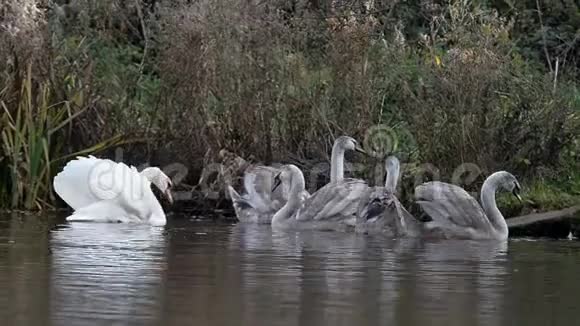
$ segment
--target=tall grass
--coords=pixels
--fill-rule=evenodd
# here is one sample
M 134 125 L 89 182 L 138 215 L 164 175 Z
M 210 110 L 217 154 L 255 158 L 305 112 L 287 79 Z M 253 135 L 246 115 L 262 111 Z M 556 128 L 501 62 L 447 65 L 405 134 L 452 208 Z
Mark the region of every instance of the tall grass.
M 53 119 L 48 102 L 48 88 L 42 87 L 39 95 L 38 108 L 32 94 L 31 65 L 29 65 L 27 71 L 27 77 L 22 85 L 19 104 L 14 113 L 10 112 L 5 102 L 0 100 L 0 105 L 4 110 L 0 116 L 5 127 L 2 131 L 1 136 L 5 162 L 8 168 L 9 182 L 5 189 L 11 207 L 23 207 L 29 209 L 40 206 L 43 199 L 38 196 L 41 187 L 50 184 L 48 169 L 50 167 L 48 133 L 46 129 L 50 127 L 50 123 Z
M 7 168 L 2 179 L 7 181 L 0 188 L 0 195 L 11 208 L 38 209 L 52 205 L 51 190 L 54 165 L 62 160 L 72 156 L 99 151 L 117 142 L 117 138 L 106 140 L 84 150 L 64 155 L 62 153 L 66 138 L 59 137 L 58 133 L 88 108 L 78 108 L 68 100 L 52 104 L 51 85 L 47 83 L 34 86 L 32 79 L 32 64 L 28 64 L 20 93 L 17 107 L 10 111 L 6 102 L 0 96 L 0 120 L 4 127 L 0 134 L 2 149 L 2 164 Z M 83 96 L 81 89 L 71 95 L 74 102 Z
M 510 37 L 512 24 L 491 11 L 466 2 L 458 2 L 433 15 L 430 28 L 419 43 L 409 43 L 401 33 L 386 34 L 378 21 L 369 15 L 338 16 L 313 21 L 307 12 L 298 11 L 288 20 L 280 16 L 274 6 L 232 1 L 208 1 L 167 7 L 161 16 L 166 27 L 162 40 L 166 46 L 160 60 L 161 78 L 173 93 L 165 111 L 172 129 L 192 147 L 191 159 L 204 154 L 208 146 L 215 153 L 225 147 L 243 156 L 253 155 L 261 160 L 309 159 L 316 160 L 325 159 L 333 139 L 340 133 L 362 138 L 372 125 L 383 124 L 398 126 L 401 148 L 413 163 L 433 163 L 448 177 L 462 163 L 473 163 L 480 167 L 483 176 L 499 169 L 508 169 L 522 176 L 533 176 L 544 168 L 561 169 L 560 154 L 571 146 L 579 131 L 578 102 L 574 98 L 574 81 L 561 74 L 558 86 L 554 89 L 553 78 L 534 63 L 523 60 Z
M 573 72 L 560 71 L 557 77 L 539 62 L 525 60 L 513 36 L 513 22 L 474 2 L 463 1 L 440 5 L 420 5 L 420 22 L 399 11 L 402 2 L 380 4 L 381 10 L 298 5 L 291 8 L 278 2 L 219 0 L 197 1 L 157 1 L 157 6 L 149 6 L 150 2 L 107 0 L 94 5 L 85 0 L 54 6 L 50 14 L 40 11 L 23 24 L 18 7 L 31 0 L 9 0 L 12 29 L 0 28 L 0 61 L 8 64 L 0 67 L 0 116 L 3 125 L 0 156 L 0 206 L 29 209 L 53 205 L 50 186 L 54 174 L 73 154 L 99 151 L 105 156 L 110 146 L 125 144 L 125 159 L 138 165 L 147 161 L 152 164 L 187 163 L 189 172 L 187 183 L 196 185 L 198 173 L 206 164 L 220 160 L 219 150 L 226 149 L 254 162 L 292 161 L 307 170 L 315 164 L 327 161 L 334 138 L 345 133 L 364 141 L 375 126 L 390 126 L 396 152 L 412 175 L 428 162 L 438 168 L 443 179 L 449 179 L 457 167 L 465 163 L 475 164 L 481 171 L 469 188 L 476 191 L 487 174 L 499 169 L 511 170 L 524 181 L 537 179 L 557 182 L 568 194 L 580 192 L 576 176 L 564 181 L 559 175 L 578 176 L 580 153 L 580 103 Z M 403 178 L 405 193 L 410 196 L 415 175 Z M 358 171 L 361 177 L 370 177 L 374 160 Z
M 13 0 L 0 4 L 0 10 L 5 14 L 0 24 L 0 63 L 0 151 L 0 208 L 25 209 L 37 209 L 51 207 L 55 201 L 52 192 L 52 178 L 67 158 L 82 154 L 98 152 L 126 141 L 125 132 L 101 128 L 99 123 L 105 116 L 99 105 L 101 100 L 92 81 L 92 64 L 87 55 L 88 47 L 82 42 L 68 42 L 64 40 L 54 39 L 43 11 L 39 10 L 35 1 L 25 0 Z

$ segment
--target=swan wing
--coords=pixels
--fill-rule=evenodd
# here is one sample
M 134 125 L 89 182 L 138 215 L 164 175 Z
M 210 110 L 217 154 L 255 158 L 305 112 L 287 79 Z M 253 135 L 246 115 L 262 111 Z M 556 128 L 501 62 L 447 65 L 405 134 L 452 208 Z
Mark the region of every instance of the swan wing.
M 277 174 L 281 171 L 277 168 L 266 166 L 255 166 L 250 168 L 245 172 L 244 177 L 244 186 L 248 192 L 252 192 L 269 197 L 272 192 L 273 181 L 276 174 Z
M 68 221 L 101 222 L 138 222 L 140 219 L 136 216 L 129 213 L 114 200 L 102 200 L 83 207 L 77 210 L 70 216 L 65 219 Z
M 260 211 L 266 212 L 274 210 L 275 211 L 279 210 L 287 201 L 287 184 L 277 188 L 273 193 L 272 190 L 275 176 L 281 171 L 278 168 L 266 166 L 256 166 L 247 170 L 244 176 L 244 186 L 247 193 L 246 198 L 251 202 L 254 207 Z
M 410 213 L 408 211 L 400 202 L 397 197 L 393 196 L 393 201 L 396 211 L 396 213 L 399 218 L 400 225 L 397 225 L 399 234 L 413 237 L 420 236 L 422 228 L 421 222 Z
M 240 222 L 253 223 L 270 223 L 275 211 L 265 212 L 255 208 L 253 203 L 245 197 L 236 192 L 232 186 L 228 186 L 228 191 L 230 195 L 236 216 Z
M 279 168 L 268 166 L 257 166 L 248 170 L 244 176 L 244 187 L 247 193 L 244 197 L 251 203 L 253 207 L 262 212 L 277 212 L 287 202 L 289 194 L 289 184 L 283 183 L 281 187 L 277 187 L 272 193 L 272 188 L 275 176 L 281 172 Z M 301 194 L 301 199 L 305 200 L 310 197 L 310 193 L 304 189 Z
M 56 193 L 72 208 L 76 210 L 102 200 L 101 195 L 97 189 L 92 189 L 96 179 L 98 182 L 98 170 L 103 164 L 108 166 L 114 161 L 98 159 L 93 156 L 83 157 L 78 156 L 75 160 L 69 161 L 65 166 L 62 171 L 55 176 L 53 180 L 53 187 Z
M 359 222 L 363 222 L 381 216 L 383 213 L 390 205 L 393 201 L 393 194 L 389 192 L 383 187 L 373 187 L 365 191 L 361 198 L 359 205 L 358 216 Z
M 107 169 L 107 164 L 102 164 L 100 170 L 100 181 L 94 181 L 93 188 L 97 188 L 99 193 L 108 200 L 117 203 L 123 211 L 127 212 L 127 216 L 131 216 L 141 222 L 146 222 L 152 225 L 158 226 L 162 226 L 166 224 L 166 217 L 161 205 L 151 189 L 151 182 L 133 166 L 129 166 L 121 162 L 117 163 L 109 160 L 105 160 L 110 162 Z
M 331 183 L 326 185 L 311 195 L 305 200 L 304 205 L 297 216 L 297 220 L 345 220 L 351 223 L 349 220 L 355 218 L 361 197 L 368 188 L 367 182 L 357 179 L 345 179 L 338 183 Z
M 248 169 L 244 175 L 244 188 L 246 189 L 246 193 L 243 197 L 251 204 L 253 208 L 261 212 L 268 212 L 273 210 L 275 211 L 281 208 L 285 204 L 275 200 L 272 195 L 272 185 L 274 181 L 274 177 L 277 173 L 277 169 L 272 168 L 265 166 L 257 166 Z
M 415 195 L 417 202 L 426 213 L 438 224 L 443 226 L 447 225 L 456 226 L 463 228 L 472 228 L 478 230 L 488 230 L 492 228 L 490 223 L 481 207 L 475 199 L 460 187 L 446 183 L 440 182 L 429 182 L 415 187 Z
M 90 156 L 88 157 L 80 157 L 68 163 L 63 170 L 57 175 L 53 181 L 55 192 L 76 211 L 80 211 L 77 215 L 77 221 L 83 216 L 83 221 L 92 218 L 96 220 L 103 220 L 102 216 L 114 216 L 122 221 L 124 216 L 131 216 L 142 219 L 155 218 L 151 223 L 159 223 L 164 222 L 165 216 L 160 204 L 151 189 L 149 180 L 140 174 L 135 167 L 130 167 L 123 163 L 119 163 L 106 159 L 100 159 Z M 101 205 L 94 205 L 101 202 Z
M 363 228 L 368 231 L 389 231 L 399 235 L 416 236 L 420 235 L 420 222 L 412 215 L 408 212 L 395 195 L 384 187 L 374 187 L 369 189 L 361 199 L 357 216 L 357 226 Z M 369 228 L 378 228 L 381 230 L 369 230 Z

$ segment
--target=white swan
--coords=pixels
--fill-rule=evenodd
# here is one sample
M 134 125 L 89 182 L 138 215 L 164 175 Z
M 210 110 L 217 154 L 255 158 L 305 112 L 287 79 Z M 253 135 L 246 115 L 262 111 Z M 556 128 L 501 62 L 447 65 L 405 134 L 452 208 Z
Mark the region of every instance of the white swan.
M 228 185 L 228 190 L 239 222 L 256 223 L 270 223 L 272 217 L 288 200 L 290 184 L 284 182 L 281 187 L 277 187 L 273 192 L 274 177 L 281 172 L 280 166 L 256 166 L 248 168 L 244 175 L 244 187 L 247 194 L 241 195 Z M 335 140 L 331 155 L 331 169 L 330 174 L 331 178 L 330 183 L 341 182 L 344 178 L 344 156 L 346 150 L 352 150 L 365 153 L 354 138 L 347 136 L 340 136 Z M 301 194 L 302 200 L 306 200 L 310 195 L 309 191 L 303 190 Z
M 273 191 L 281 184 L 289 184 L 289 197 L 285 205 L 272 217 L 272 228 L 316 229 L 329 230 L 342 230 L 349 225 L 347 221 L 356 217 L 357 210 L 361 194 L 369 187 L 364 181 L 356 179 L 346 179 L 338 183 L 328 183 L 304 201 L 301 194 L 305 186 L 304 176 L 299 168 L 291 164 L 282 167 L 280 173 L 275 176 Z
M 392 236 L 405 236 L 416 237 L 420 235 L 421 227 L 420 222 L 411 215 L 402 205 L 396 196 L 396 190 L 400 172 L 400 161 L 394 156 L 389 156 L 385 161 L 386 178 L 384 187 L 374 187 L 370 188 L 365 192 L 360 201 L 355 228 L 355 232 L 360 233 L 383 233 Z
M 441 236 L 447 238 L 504 240 L 508 239 L 508 226 L 496 203 L 495 194 L 497 190 L 505 190 L 511 192 L 521 201 L 519 194 L 521 188 L 516 178 L 510 173 L 503 171 L 492 173 L 485 181 L 481 190 L 481 205 L 463 189 L 457 186 L 441 182 L 428 182 L 416 187 L 415 192 L 417 202 L 422 208 L 433 220 L 424 224 L 426 236 Z
M 67 163 L 61 172 L 54 177 L 53 184 L 54 190 L 69 206 L 75 210 L 71 216 L 67 217 L 68 221 L 120 222 L 143 223 L 159 226 L 166 225 L 166 216 L 160 204 L 150 188 L 151 183 L 158 187 L 172 203 L 172 200 L 170 189 L 172 185 L 170 178 L 157 167 L 151 167 L 144 169 L 140 174 L 134 167 L 104 159 L 99 159 L 92 156 L 87 157 L 80 157 Z

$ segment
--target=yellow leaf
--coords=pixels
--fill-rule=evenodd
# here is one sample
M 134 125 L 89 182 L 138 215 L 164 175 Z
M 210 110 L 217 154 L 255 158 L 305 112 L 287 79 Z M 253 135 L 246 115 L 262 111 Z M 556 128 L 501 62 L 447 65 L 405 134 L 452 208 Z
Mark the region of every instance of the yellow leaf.
M 435 55 L 435 62 L 437 66 L 441 66 L 441 60 L 439 56 L 437 55 Z

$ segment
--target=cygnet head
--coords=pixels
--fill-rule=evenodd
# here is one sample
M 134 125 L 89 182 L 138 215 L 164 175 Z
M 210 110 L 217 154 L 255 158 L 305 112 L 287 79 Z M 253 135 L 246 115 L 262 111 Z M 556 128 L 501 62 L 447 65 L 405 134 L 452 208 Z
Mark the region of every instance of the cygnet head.
M 344 150 L 351 150 L 366 154 L 366 152 L 355 139 L 349 136 L 340 136 L 335 140 L 334 147 L 340 148 Z
M 506 171 L 500 171 L 493 173 L 493 177 L 497 178 L 498 189 L 503 189 L 501 190 L 511 192 L 521 203 L 522 199 L 519 193 L 521 192 L 521 187 L 518 181 L 515 176 L 510 173 Z

